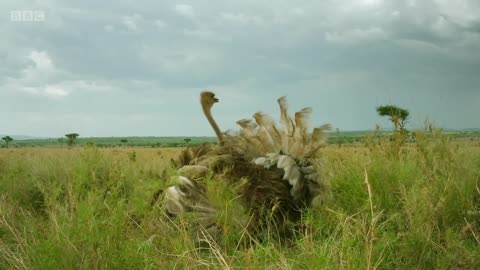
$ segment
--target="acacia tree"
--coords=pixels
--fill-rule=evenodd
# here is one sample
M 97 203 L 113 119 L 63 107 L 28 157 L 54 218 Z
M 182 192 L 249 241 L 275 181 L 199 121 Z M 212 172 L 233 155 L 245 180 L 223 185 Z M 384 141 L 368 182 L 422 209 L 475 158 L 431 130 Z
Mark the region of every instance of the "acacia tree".
M 184 138 L 184 142 L 187 144 L 191 142 L 191 139 L 189 138 Z
M 6 136 L 1 139 L 5 141 L 6 148 L 8 148 L 10 142 L 13 141 L 13 137 L 12 139 L 10 136 Z
M 406 122 L 408 121 L 409 111 L 407 110 L 394 105 L 384 105 L 376 108 L 376 110 L 380 116 L 388 116 L 390 121 L 393 123 L 396 132 L 397 131 L 404 130 Z
M 127 139 L 121 139 L 120 142 L 121 142 L 124 147 L 128 141 Z
M 67 146 L 68 144 L 69 148 L 72 148 L 75 144 L 75 142 L 76 138 L 80 135 L 76 133 L 70 133 L 65 135 L 67 138 Z

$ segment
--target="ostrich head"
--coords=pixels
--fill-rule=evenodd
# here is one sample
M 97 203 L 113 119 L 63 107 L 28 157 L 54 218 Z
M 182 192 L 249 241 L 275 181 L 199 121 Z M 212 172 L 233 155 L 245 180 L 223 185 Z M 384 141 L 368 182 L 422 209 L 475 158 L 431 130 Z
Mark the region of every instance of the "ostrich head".
M 207 107 L 205 108 L 211 109 L 215 103 L 219 102 L 218 98 L 216 98 L 214 93 L 209 91 L 205 91 L 200 94 L 200 101 L 202 105 L 202 107 Z
M 204 113 L 207 119 L 214 130 L 217 136 L 218 140 L 221 145 L 224 143 L 224 136 L 211 114 L 211 109 L 216 102 L 220 101 L 216 98 L 214 93 L 209 91 L 205 91 L 200 94 L 200 102 Z

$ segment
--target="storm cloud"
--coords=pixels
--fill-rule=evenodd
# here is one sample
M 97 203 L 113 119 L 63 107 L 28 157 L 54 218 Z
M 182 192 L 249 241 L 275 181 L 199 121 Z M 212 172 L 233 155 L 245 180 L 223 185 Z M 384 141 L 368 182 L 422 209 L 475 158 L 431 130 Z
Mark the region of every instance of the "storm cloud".
M 393 1 L 371 0 L 345 1 L 216 1 L 119 1 L 3 0 L 0 4 L 0 134 L 24 134 L 42 136 L 61 136 L 68 132 L 77 132 L 84 136 L 169 135 L 213 135 L 199 111 L 198 93 L 205 89 L 214 90 L 222 101 L 213 109 L 223 129 L 233 129 L 235 120 L 248 117 L 258 110 L 277 115 L 276 97 L 288 95 L 292 109 L 311 105 L 314 109 L 313 123 L 317 124 L 328 123 L 343 130 L 370 129 L 377 123 L 388 125 L 375 114 L 375 106 L 392 102 L 411 110 L 410 127 L 420 127 L 427 117 L 439 125 L 449 128 L 480 127 L 480 2 L 475 0 L 419 0 Z M 11 11 L 39 10 L 45 13 L 45 21 L 11 21 Z

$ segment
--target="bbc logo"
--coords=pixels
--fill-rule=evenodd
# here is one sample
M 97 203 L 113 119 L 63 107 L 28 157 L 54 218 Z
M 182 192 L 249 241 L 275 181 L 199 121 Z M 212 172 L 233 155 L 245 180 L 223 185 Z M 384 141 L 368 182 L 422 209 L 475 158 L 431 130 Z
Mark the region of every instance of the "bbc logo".
M 10 17 L 11 21 L 18 22 L 34 22 L 45 21 L 45 13 L 44 11 L 34 10 L 16 10 L 10 12 Z

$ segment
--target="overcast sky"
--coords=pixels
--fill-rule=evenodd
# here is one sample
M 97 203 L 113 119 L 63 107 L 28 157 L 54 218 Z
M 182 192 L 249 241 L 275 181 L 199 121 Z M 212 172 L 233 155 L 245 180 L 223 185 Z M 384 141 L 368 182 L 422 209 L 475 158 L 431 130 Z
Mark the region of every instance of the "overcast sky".
M 252 116 L 258 110 L 278 115 L 276 98 L 287 94 L 292 110 L 310 106 L 314 109 L 312 124 L 330 123 L 341 130 L 371 129 L 378 123 L 387 128 L 389 124 L 376 115 L 375 107 L 387 103 L 396 104 L 411 110 L 410 127 L 421 127 L 427 118 L 441 126 L 449 128 L 480 128 L 480 0 L 412 0 L 302 1 L 281 0 L 271 1 L 249 0 L 142 1 L 56 0 L 0 0 L 0 134 L 19 134 L 57 137 L 69 132 L 76 132 L 84 136 L 125 136 L 214 135 L 202 115 L 197 96 L 204 89 L 212 89 L 220 99 L 213 112 L 223 130 L 235 128 L 235 120 Z M 12 21 L 11 11 L 44 11 L 46 20 L 34 22 Z

